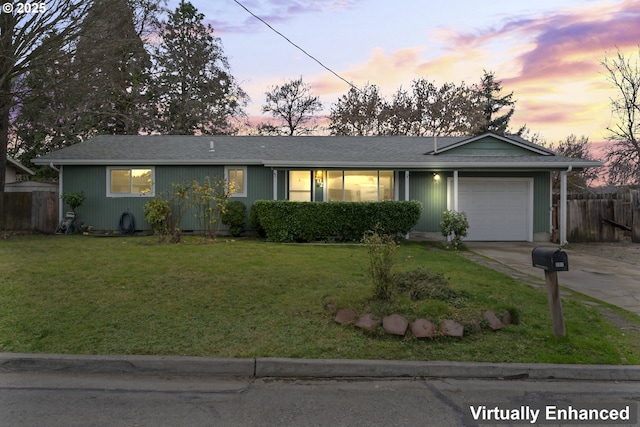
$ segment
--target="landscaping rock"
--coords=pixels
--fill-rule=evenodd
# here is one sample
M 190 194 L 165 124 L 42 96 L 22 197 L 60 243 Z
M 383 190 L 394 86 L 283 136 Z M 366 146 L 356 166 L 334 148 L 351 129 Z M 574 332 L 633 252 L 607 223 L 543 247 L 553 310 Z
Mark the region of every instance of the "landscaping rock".
M 430 321 L 426 319 L 418 319 L 412 323 L 411 328 L 413 335 L 417 338 L 433 338 L 436 334 L 436 325 Z
M 373 315 L 373 314 L 368 313 L 360 316 L 354 326 L 371 331 L 375 329 L 378 325 L 379 327 L 380 322 L 375 319 Z
M 340 324 L 346 324 L 351 323 L 355 320 L 357 316 L 354 310 L 350 309 L 342 309 L 337 312 L 337 313 L 334 319 L 334 321 Z
M 402 316 L 397 314 L 393 314 L 388 316 L 383 319 L 383 328 L 385 333 L 394 335 L 405 336 L 409 321 Z
M 487 321 L 490 329 L 493 330 L 499 330 L 503 328 L 504 326 L 500 319 L 496 316 L 494 312 L 490 311 L 485 311 L 483 315 L 483 316 Z
M 464 331 L 464 326 L 460 323 L 450 319 L 446 319 L 442 321 L 441 328 L 444 334 L 449 336 L 456 337 L 463 337 Z

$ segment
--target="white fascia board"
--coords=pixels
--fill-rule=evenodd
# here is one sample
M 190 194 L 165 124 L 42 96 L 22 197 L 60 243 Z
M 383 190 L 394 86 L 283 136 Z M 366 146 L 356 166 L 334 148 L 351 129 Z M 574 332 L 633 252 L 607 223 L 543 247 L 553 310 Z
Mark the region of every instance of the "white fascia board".
M 546 170 L 553 169 L 566 169 L 570 166 L 576 168 L 601 167 L 605 163 L 592 161 L 580 162 L 467 162 L 338 162 L 286 161 L 288 162 L 265 162 L 263 166 L 277 168 L 309 168 L 313 169 L 334 168 L 363 168 L 386 169 L 487 169 L 542 169 Z
M 65 159 L 50 160 L 42 159 L 43 160 L 35 159 L 31 161 L 35 164 L 47 165 L 51 163 L 58 165 L 92 165 L 109 166 L 120 165 L 124 166 L 139 165 L 143 166 L 150 165 L 159 165 L 163 166 L 168 165 L 182 166 L 195 165 L 262 165 L 265 163 L 261 160 L 250 159 L 230 160 L 221 159 L 173 160 L 153 160 L 149 159 L 143 160 L 133 160 L 129 159 L 125 160 L 114 159 L 104 160 Z

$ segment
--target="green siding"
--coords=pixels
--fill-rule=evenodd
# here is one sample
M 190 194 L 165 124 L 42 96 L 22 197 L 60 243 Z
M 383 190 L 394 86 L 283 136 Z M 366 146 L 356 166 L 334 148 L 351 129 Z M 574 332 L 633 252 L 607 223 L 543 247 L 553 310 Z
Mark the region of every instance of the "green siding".
M 438 155 L 440 156 L 453 155 L 503 155 L 507 156 L 522 155 L 530 155 L 534 154 L 532 151 L 512 144 L 507 142 L 495 139 L 491 137 L 486 137 L 450 150 Z
M 439 182 L 434 180 L 434 172 L 412 171 L 410 175 L 410 199 L 420 201 L 423 205 L 423 211 L 418 224 L 414 227 L 414 231 L 427 232 L 440 232 L 439 224 L 442 219 L 442 214 L 447 208 L 447 178 L 453 177 L 453 172 L 438 172 L 441 178 Z M 534 204 L 533 233 L 548 233 L 551 227 L 550 220 L 550 172 L 545 171 L 537 172 L 507 172 L 501 173 L 479 172 L 466 172 L 460 171 L 459 177 L 527 178 L 533 177 L 534 181 L 533 190 Z M 404 173 L 402 173 L 400 200 L 404 200 Z
M 116 230 L 122 212 L 130 212 L 135 218 L 137 230 L 150 230 L 150 226 L 144 219 L 143 206 L 151 198 L 143 197 L 126 197 L 110 198 L 106 196 L 107 174 L 105 166 L 64 166 L 63 192 L 84 192 L 87 197 L 84 203 L 78 210 L 79 220 L 91 225 L 97 230 Z M 172 190 L 172 185 L 180 183 L 189 184 L 194 180 L 203 183 L 206 176 L 213 180 L 224 178 L 224 166 L 156 166 L 155 171 L 155 186 L 156 196 L 168 195 Z M 247 207 L 247 211 L 255 200 L 273 198 L 273 183 L 271 170 L 262 167 L 248 166 L 246 179 L 248 197 L 233 197 L 232 200 L 242 201 Z M 199 230 L 200 226 L 192 211 L 188 210 L 184 216 L 181 226 L 183 230 Z
M 434 172 L 415 171 L 411 171 L 409 178 L 409 199 L 422 202 L 422 213 L 418 224 L 414 227 L 414 231 L 429 232 L 440 232 L 439 224 L 442 219 L 442 212 L 446 210 L 447 204 L 446 178 L 448 174 L 440 172 L 440 181 L 434 181 Z M 403 183 L 402 187 L 404 187 L 404 173 L 401 173 Z M 401 199 L 405 196 L 401 192 Z
M 144 220 L 143 206 L 150 198 L 142 197 L 133 197 L 111 198 L 106 197 L 106 166 L 65 166 L 63 170 L 63 192 L 84 192 L 87 198 L 84 203 L 78 210 L 78 219 L 88 225 L 92 225 L 97 230 L 116 230 L 122 212 L 131 212 L 136 220 L 136 230 L 150 230 L 149 224 Z M 425 232 L 439 232 L 442 214 L 447 208 L 447 178 L 454 176 L 452 171 L 411 171 L 409 181 L 409 200 L 419 200 L 423 206 L 423 211 L 420 219 L 414 230 Z M 550 172 L 504 172 L 500 173 L 460 171 L 459 177 L 534 177 L 534 233 L 550 231 Z M 206 176 L 215 179 L 224 177 L 224 166 L 156 166 L 155 171 L 156 195 L 168 194 L 173 183 L 189 183 L 195 179 L 202 183 Z M 231 199 L 242 201 L 247 207 L 247 216 L 251 206 L 258 199 L 273 199 L 273 170 L 259 166 L 248 166 L 247 171 L 247 197 L 235 197 Z M 277 175 L 278 199 L 282 200 L 286 199 L 286 170 L 278 170 Z M 193 213 L 189 211 L 185 214 L 182 225 L 183 230 L 196 230 L 200 228 Z M 405 200 L 404 169 L 397 174 L 399 194 L 399 200 Z M 434 172 L 440 173 L 440 181 L 434 181 Z

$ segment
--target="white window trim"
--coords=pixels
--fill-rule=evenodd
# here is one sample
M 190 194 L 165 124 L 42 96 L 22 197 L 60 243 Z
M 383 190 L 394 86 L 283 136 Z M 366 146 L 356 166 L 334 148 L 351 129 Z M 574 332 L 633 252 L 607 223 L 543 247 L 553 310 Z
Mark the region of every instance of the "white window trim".
M 243 179 L 244 183 L 243 187 L 243 192 L 239 193 L 235 193 L 231 194 L 231 197 L 247 197 L 247 191 L 248 183 L 247 179 L 248 175 L 248 166 L 225 166 L 224 171 L 224 178 L 227 183 L 229 182 L 229 173 L 228 175 L 229 170 L 243 170 Z
M 131 198 L 137 197 L 150 198 L 155 197 L 155 193 L 156 175 L 154 166 L 108 166 L 106 169 L 106 193 L 107 197 L 112 198 L 124 198 L 122 197 Z M 151 192 L 146 194 L 120 193 L 111 193 L 111 170 L 125 170 L 127 169 L 131 170 L 134 169 L 150 169 L 152 174 Z

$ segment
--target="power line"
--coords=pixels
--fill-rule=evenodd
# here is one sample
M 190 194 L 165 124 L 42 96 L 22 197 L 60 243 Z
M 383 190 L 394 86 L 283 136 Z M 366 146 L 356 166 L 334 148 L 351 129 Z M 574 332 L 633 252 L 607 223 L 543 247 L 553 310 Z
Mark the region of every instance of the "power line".
M 323 63 L 304 49 L 295 43 L 283 34 L 277 30 L 264 20 L 251 11 L 238 0 L 232 0 L 241 7 L 247 12 L 285 40 L 290 44 L 299 50 L 317 63 L 322 67 L 347 84 L 354 89 L 359 90 L 355 85 L 348 81 Z

